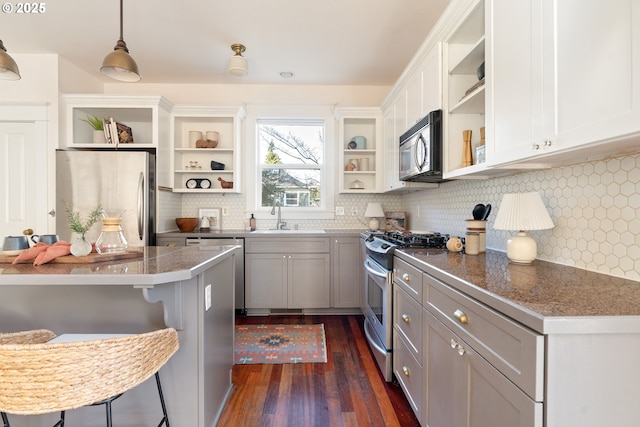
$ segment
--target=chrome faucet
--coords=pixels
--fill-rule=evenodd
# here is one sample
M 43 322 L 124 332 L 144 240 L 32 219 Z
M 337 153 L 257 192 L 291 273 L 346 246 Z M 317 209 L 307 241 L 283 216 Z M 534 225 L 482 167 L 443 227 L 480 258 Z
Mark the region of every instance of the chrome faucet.
M 275 214 L 276 205 L 278 209 L 277 214 L 277 220 L 276 229 L 281 230 L 279 229 L 284 229 L 285 225 L 286 227 L 286 222 L 281 221 L 281 204 L 279 200 L 275 200 L 274 204 L 270 213 L 271 215 L 275 215 Z

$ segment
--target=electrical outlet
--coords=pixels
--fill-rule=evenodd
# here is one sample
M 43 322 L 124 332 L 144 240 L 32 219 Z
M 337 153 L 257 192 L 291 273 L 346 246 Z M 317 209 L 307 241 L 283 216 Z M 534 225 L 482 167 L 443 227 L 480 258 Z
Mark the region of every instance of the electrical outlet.
M 227 216 L 228 214 L 228 208 L 226 207 L 222 207 L 222 214 L 223 216 Z
M 339 216 L 341 216 L 345 215 L 345 212 L 344 207 L 336 207 L 335 210 L 335 214 Z
M 351 215 L 353 216 L 357 216 L 358 215 L 358 211 L 357 207 L 352 207 L 351 211 Z

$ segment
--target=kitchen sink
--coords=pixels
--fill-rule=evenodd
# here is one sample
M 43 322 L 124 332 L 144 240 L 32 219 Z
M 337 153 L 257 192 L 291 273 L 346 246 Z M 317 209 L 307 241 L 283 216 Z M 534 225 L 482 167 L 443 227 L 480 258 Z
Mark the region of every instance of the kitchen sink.
M 325 233 L 325 229 L 301 229 L 297 230 L 293 229 L 261 229 L 259 230 L 255 230 L 250 233 L 265 234 L 312 234 Z

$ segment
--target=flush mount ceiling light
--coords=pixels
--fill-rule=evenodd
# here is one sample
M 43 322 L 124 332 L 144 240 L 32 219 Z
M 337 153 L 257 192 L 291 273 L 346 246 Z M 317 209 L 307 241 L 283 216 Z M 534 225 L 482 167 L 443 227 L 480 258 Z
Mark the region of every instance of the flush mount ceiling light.
M 106 56 L 102 64 L 100 71 L 105 75 L 116 80 L 126 82 L 136 82 L 141 79 L 136 62 L 129 54 L 126 44 L 123 39 L 123 0 L 120 0 L 120 37 L 113 51 Z
M 21 78 L 18 67 L 16 63 L 11 56 L 6 53 L 6 49 L 3 44 L 2 40 L 0 40 L 0 79 L 5 80 L 18 80 Z
M 291 78 L 294 76 L 294 73 L 289 71 L 284 71 L 279 73 L 281 77 L 286 79 Z
M 246 58 L 241 55 L 246 49 L 244 45 L 240 44 L 234 44 L 230 47 L 235 53 L 235 55 L 231 57 L 229 61 L 228 72 L 233 75 L 238 76 L 246 76 L 248 73 L 248 62 Z

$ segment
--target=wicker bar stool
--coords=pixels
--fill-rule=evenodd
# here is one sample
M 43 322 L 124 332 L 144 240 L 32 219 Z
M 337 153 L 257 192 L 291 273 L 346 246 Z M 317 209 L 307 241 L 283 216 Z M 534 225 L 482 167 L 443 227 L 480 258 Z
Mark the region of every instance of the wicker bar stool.
M 60 420 L 52 427 L 64 427 L 65 411 L 85 406 L 106 405 L 107 426 L 112 427 L 111 402 L 155 374 L 163 415 L 159 426 L 170 427 L 158 372 L 180 346 L 176 329 L 168 328 L 147 333 L 95 339 L 101 335 L 89 335 L 92 339 L 66 342 L 47 343 L 56 336 L 52 331 L 38 330 L 4 334 L 0 334 L 0 411 L 5 427 L 10 427 L 7 414 L 31 415 L 60 412 Z

